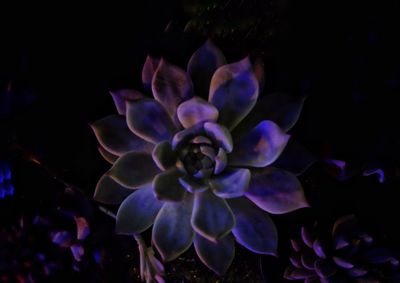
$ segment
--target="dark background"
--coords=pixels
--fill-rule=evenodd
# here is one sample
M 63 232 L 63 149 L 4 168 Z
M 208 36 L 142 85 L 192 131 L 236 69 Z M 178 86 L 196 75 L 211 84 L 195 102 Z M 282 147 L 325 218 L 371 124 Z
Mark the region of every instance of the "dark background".
M 0 201 L 1 223 L 4 227 L 16 221 L 22 215 L 29 217 L 39 214 L 48 214 L 65 202 L 64 186 L 50 177 L 55 174 L 78 187 L 90 198 L 98 179 L 108 166 L 97 153 L 96 142 L 88 123 L 115 112 L 108 90 L 124 88 L 141 89 L 141 69 L 147 54 L 161 55 L 184 68 L 195 49 L 210 35 L 225 53 L 229 61 L 238 60 L 247 54 L 264 59 L 266 74 L 264 95 L 276 91 L 308 96 L 299 121 L 292 131 L 292 138 L 300 142 L 316 156 L 317 162 L 300 178 L 312 208 L 273 218 L 280 233 L 281 259 L 262 258 L 264 274 L 276 283 L 281 276 L 288 251 L 288 239 L 298 234 L 300 226 L 318 221 L 329 227 L 336 218 L 354 212 L 367 229 L 380 236 L 396 253 L 400 251 L 398 224 L 400 187 L 399 174 L 400 147 L 398 117 L 400 85 L 399 6 L 398 1 L 382 1 L 371 4 L 355 1 L 336 1 L 320 3 L 316 1 L 252 1 L 215 1 L 216 5 L 228 4 L 226 8 L 211 15 L 204 13 L 196 16 L 200 23 L 209 17 L 223 24 L 241 17 L 260 19 L 257 29 L 247 37 L 242 36 L 239 22 L 236 33 L 217 35 L 194 27 L 191 34 L 180 31 L 193 16 L 187 7 L 206 7 L 208 2 L 134 1 L 130 7 L 48 7 L 41 9 L 30 7 L 2 7 L 0 21 L 0 93 L 4 93 L 11 80 L 13 99 L 9 111 L 1 117 L 1 158 L 9 161 L 12 165 L 16 190 L 14 197 Z M 101 272 L 92 264 L 70 276 L 81 281 L 127 282 L 133 264 L 138 266 L 136 247 L 133 240 L 112 236 L 112 221 L 100 213 L 91 211 L 87 213 L 93 222 L 102 224 L 91 240 L 89 249 L 105 246 L 106 260 Z M 259 257 L 240 249 L 232 269 L 225 279 L 232 281 L 235 275 L 246 273 L 248 282 L 260 280 Z M 345 160 L 357 169 L 350 179 L 340 182 L 331 175 L 322 161 L 327 158 Z M 201 278 L 215 278 L 196 260 L 195 264 L 171 263 L 169 280 L 181 280 L 185 273 L 195 270 Z M 363 177 L 362 170 L 366 168 L 383 168 L 386 174 L 386 182 L 380 184 L 375 176 Z M 52 172 L 50 173 L 27 160 L 30 154 L 37 156 Z M 171 32 L 164 33 L 164 28 L 172 21 Z M 125 248 L 132 254 L 127 258 Z M 262 11 L 268 7 L 267 17 Z M 195 257 L 190 252 L 188 258 Z

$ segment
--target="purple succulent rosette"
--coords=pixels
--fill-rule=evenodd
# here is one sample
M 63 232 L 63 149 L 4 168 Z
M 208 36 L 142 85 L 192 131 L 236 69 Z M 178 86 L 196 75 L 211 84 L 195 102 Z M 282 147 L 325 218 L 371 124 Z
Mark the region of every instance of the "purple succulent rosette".
M 295 252 L 290 258 L 290 264 L 285 271 L 284 277 L 289 280 L 299 280 L 310 283 L 325 282 L 339 283 L 344 282 L 366 283 L 383 282 L 400 282 L 399 261 L 397 257 L 389 250 L 374 243 L 374 239 L 368 234 L 361 229 L 354 215 L 347 215 L 338 219 L 333 226 L 332 231 L 330 236 L 323 235 L 323 231 L 318 231 L 316 224 L 313 229 L 308 229 L 302 226 L 301 235 L 301 239 L 292 240 L 292 246 Z
M 255 253 L 275 255 L 277 247 L 277 230 L 267 213 L 280 214 L 308 206 L 300 183 L 293 173 L 271 166 L 281 154 L 290 139 L 286 132 L 297 122 L 303 100 L 282 108 L 282 96 L 271 95 L 257 103 L 263 71 L 261 65 L 253 66 L 248 58 L 228 65 L 223 54 L 211 41 L 208 41 L 191 56 L 186 72 L 162 59 L 148 57 L 143 68 L 143 81 L 145 90 L 151 90 L 155 99 L 146 97 L 138 91 L 124 90 L 111 93 L 119 115 L 112 115 L 93 123 L 92 127 L 100 144 L 99 151 L 112 165 L 111 169 L 102 176 L 97 185 L 94 199 L 104 204 L 120 204 L 116 219 L 116 233 L 132 235 L 141 233 L 152 226 L 152 242 L 164 261 L 174 260 L 193 244 L 201 261 L 218 274 L 223 274 L 231 264 L 235 253 L 235 241 Z M 281 110 L 288 110 L 288 113 L 277 113 Z M 268 118 L 279 121 L 279 125 Z M 256 114 L 249 113 L 258 109 Z

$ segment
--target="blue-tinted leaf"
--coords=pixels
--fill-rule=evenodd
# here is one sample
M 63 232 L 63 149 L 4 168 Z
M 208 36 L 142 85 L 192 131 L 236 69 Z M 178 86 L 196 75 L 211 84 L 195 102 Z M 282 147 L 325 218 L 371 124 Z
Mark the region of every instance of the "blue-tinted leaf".
M 115 115 L 111 115 L 97 121 L 91 124 L 91 126 L 101 146 L 106 150 L 112 154 L 119 156 L 131 151 L 140 152 L 151 152 L 154 146 L 136 135 L 130 131 L 128 127 L 124 116 Z
M 127 122 L 129 129 L 133 131 L 138 136 L 149 142 L 156 144 L 166 140 L 170 140 L 176 131 L 174 124 L 161 104 L 152 99 L 141 99 L 141 100 L 127 103 Z
M 116 182 L 109 176 L 105 173 L 99 180 L 97 184 L 93 198 L 97 201 L 101 203 L 114 205 L 119 204 L 129 195 L 133 192 L 131 189 L 126 188 L 122 186 Z
M 116 233 L 121 234 L 131 235 L 141 233 L 150 227 L 153 223 L 158 213 L 161 208 L 163 203 L 156 199 L 153 192 L 151 184 L 147 184 L 134 192 L 125 199 L 120 206 L 118 210 L 116 221 Z
M 248 249 L 256 253 L 276 255 L 278 239 L 276 227 L 268 215 L 268 214 L 261 210 L 245 198 L 229 199 L 228 202 L 235 216 L 236 224 L 232 231 L 233 234 L 239 243 Z
M 203 263 L 209 268 L 219 275 L 224 274 L 231 264 L 233 260 L 235 253 L 235 247 L 234 240 L 231 234 L 229 234 L 223 238 L 216 242 L 212 242 L 196 233 L 194 240 L 194 246 L 197 254 Z
M 193 82 L 195 94 L 202 97 L 207 97 L 209 91 L 211 79 L 213 75 L 217 68 L 227 63 L 226 62 L 225 58 L 221 51 L 209 40 L 199 48 L 192 56 L 189 61 L 187 70 Z
M 229 233 L 235 224 L 235 220 L 231 210 L 224 199 L 222 199 L 216 196 L 209 190 L 208 191 L 197 193 L 195 195 L 193 213 L 191 221 L 193 229 L 202 236 L 212 241 L 215 241 L 222 238 Z
M 280 214 L 290 212 L 303 207 L 308 207 L 301 184 L 295 176 L 289 172 L 271 167 L 266 167 L 262 173 L 253 174 L 250 183 L 249 188 L 246 192 L 246 196 L 261 209 L 274 214 Z
M 287 135 L 274 123 L 270 121 L 263 121 L 250 131 L 251 132 L 236 142 L 234 150 L 228 158 L 228 164 L 236 166 L 261 167 L 267 166 L 277 159 L 285 147 L 289 139 L 289 135 Z
M 211 81 L 209 96 L 209 101 L 215 105 L 219 111 L 219 117 L 218 122 L 224 125 L 231 130 L 251 111 L 255 104 L 258 96 L 258 82 L 252 70 L 252 66 L 247 56 L 245 59 L 231 64 L 221 66 L 214 74 Z
M 193 241 L 194 233 L 190 223 L 190 219 L 192 212 L 193 202 L 191 196 L 189 195 L 181 202 L 165 202 L 157 216 L 153 227 L 152 236 L 152 241 L 161 255 L 164 261 L 170 261 L 176 258 L 190 247 Z
M 120 157 L 114 164 L 107 174 L 118 183 L 126 187 L 132 188 L 136 188 L 142 186 L 147 183 L 152 181 L 153 179 L 160 171 L 154 162 L 150 154 L 131 152 Z

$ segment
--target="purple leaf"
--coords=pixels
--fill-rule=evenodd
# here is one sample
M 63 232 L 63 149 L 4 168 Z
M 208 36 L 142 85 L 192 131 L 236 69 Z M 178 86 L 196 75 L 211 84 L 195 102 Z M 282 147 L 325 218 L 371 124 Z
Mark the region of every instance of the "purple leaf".
M 120 204 L 126 197 L 132 193 L 132 190 L 122 186 L 116 182 L 109 176 L 105 173 L 99 180 L 96 186 L 95 192 L 93 197 L 95 201 L 105 204 L 109 204 L 113 205 Z
M 153 181 L 153 187 L 154 193 L 157 199 L 165 201 L 182 201 L 185 195 L 185 189 L 180 183 L 179 179 L 183 174 L 175 168 L 169 170 L 161 173 L 156 176 Z
M 209 101 L 215 105 L 219 111 L 219 118 L 218 122 L 224 125 L 231 130 L 251 111 L 255 104 L 258 96 L 258 83 L 253 71 L 248 56 L 242 60 L 235 63 L 222 66 L 215 72 L 211 80 L 209 96 Z
M 208 191 L 197 193 L 195 194 L 194 205 L 191 221 L 193 229 L 202 236 L 211 241 L 216 241 L 222 238 L 229 233 L 235 224 L 235 220 L 231 210 L 225 200 L 214 195 L 211 191 L 207 190 Z
M 250 180 L 251 175 L 250 170 L 241 168 L 236 169 L 230 169 L 226 170 L 221 174 L 214 177 L 210 179 L 210 186 L 214 193 L 218 196 L 222 198 L 234 198 L 242 196 L 248 188 Z
M 159 64 L 160 60 L 161 59 L 157 58 L 150 56 L 147 56 L 142 70 L 142 78 L 143 86 L 145 91 L 151 91 L 151 86 L 154 74 Z
M 275 214 L 281 214 L 286 213 L 309 206 L 305 198 L 302 187 L 296 176 L 286 171 L 267 166 L 262 173 L 254 174 L 251 179 L 248 191 L 246 192 L 246 196 L 260 208 L 268 212 Z
M 107 174 L 114 180 L 121 185 L 125 187 L 132 188 L 136 188 L 144 185 L 151 181 L 160 171 L 149 154 L 143 153 L 130 152 L 122 156 L 116 161 Z
M 141 233 L 148 229 L 153 223 L 158 213 L 161 208 L 163 203 L 157 200 L 154 195 L 151 184 L 148 184 L 134 192 L 123 201 L 118 210 L 116 224 L 116 233 L 121 234 L 131 235 Z
M 115 115 L 111 115 L 97 121 L 91 124 L 91 126 L 101 146 L 110 153 L 114 155 L 120 156 L 126 153 L 131 151 L 140 152 L 151 152 L 154 146 L 133 133 L 129 129 L 124 116 Z
M 208 268 L 212 270 L 219 275 L 224 274 L 231 264 L 234 258 L 235 252 L 235 246 L 233 238 L 231 234 L 228 235 L 216 242 L 212 242 L 196 233 L 194 240 L 194 246 L 197 254 L 201 260 Z
M 263 121 L 250 131 L 250 133 L 235 143 L 235 148 L 231 155 L 228 156 L 228 165 L 240 166 L 259 167 L 264 167 L 269 165 L 277 159 L 285 147 L 290 136 L 285 134 L 276 124 L 270 121 Z
M 143 94 L 135 90 L 125 89 L 121 89 L 123 90 L 111 91 L 110 92 L 113 100 L 117 110 L 120 115 L 125 115 L 126 113 L 126 102 L 129 101 L 134 101 L 145 97 L 144 96 Z
M 226 64 L 225 58 L 221 51 L 213 44 L 211 40 L 209 40 L 198 49 L 194 52 L 189 61 L 187 70 L 193 82 L 195 94 L 202 97 L 207 97 L 209 91 L 211 79 L 215 71 L 221 66 Z
M 84 240 L 90 234 L 90 230 L 89 225 L 87 221 L 84 217 L 74 217 L 77 227 L 77 240 Z
M 165 202 L 157 216 L 153 227 L 152 236 L 152 241 L 162 257 L 164 261 L 172 261 L 188 249 L 191 245 L 193 240 L 194 234 L 190 221 L 190 217 L 192 213 L 193 201 L 191 195 L 187 195 L 187 198 L 181 202 Z
M 176 131 L 176 129 L 172 121 L 169 117 L 163 106 L 153 99 L 143 99 L 141 100 L 127 103 L 127 122 L 129 129 L 135 133 L 138 136 L 149 142 L 156 144 L 163 141 L 170 140 Z
M 233 211 L 236 220 L 236 224 L 232 231 L 237 241 L 242 245 L 253 252 L 263 254 L 276 255 L 277 251 L 277 244 L 278 238 L 276 229 L 274 223 L 267 214 L 258 208 L 248 200 L 245 198 L 229 199 L 228 202 Z
M 191 81 L 185 71 L 176 66 L 170 64 L 163 59 L 162 58 L 153 77 L 152 84 L 152 89 L 154 97 L 158 101 L 163 105 L 167 112 L 174 121 L 176 121 L 176 112 L 177 108 L 180 103 L 189 99 L 193 96 L 192 89 Z
M 178 107 L 177 112 L 178 118 L 180 122 L 184 128 L 188 128 L 200 123 L 208 121 L 215 122 L 218 117 L 218 111 L 216 107 L 210 103 L 198 97 L 194 97 L 182 103 Z

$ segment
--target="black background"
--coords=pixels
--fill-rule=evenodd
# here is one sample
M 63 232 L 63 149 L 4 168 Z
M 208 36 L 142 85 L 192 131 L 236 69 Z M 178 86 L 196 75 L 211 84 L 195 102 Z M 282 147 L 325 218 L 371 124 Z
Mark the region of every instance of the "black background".
M 266 86 L 263 94 L 279 91 L 308 96 L 300 120 L 292 131 L 292 138 L 302 143 L 315 155 L 318 161 L 300 178 L 312 208 L 275 218 L 280 234 L 282 260 L 262 259 L 273 267 L 265 272 L 277 283 L 285 264 L 285 255 L 288 251 L 288 239 L 298 234 L 300 226 L 317 220 L 328 227 L 335 219 L 347 213 L 355 213 L 364 225 L 385 240 L 394 251 L 400 251 L 398 226 L 399 204 L 399 111 L 398 96 L 400 92 L 399 4 L 396 0 L 371 3 L 352 1 L 322 2 L 302 1 L 286 1 L 281 10 L 274 35 L 262 42 L 255 41 L 232 45 L 229 39 L 214 38 L 231 62 L 249 54 L 263 56 L 266 72 Z M 164 33 L 164 29 L 171 20 L 181 23 L 188 20 L 184 12 L 184 4 L 166 1 L 135 1 L 128 7 L 49 7 L 5 7 L 1 8 L 0 47 L 0 91 L 4 91 L 11 80 L 15 88 L 16 96 L 24 89 L 30 89 L 38 98 L 28 106 L 14 106 L 11 115 L 1 120 L 1 155 L 13 165 L 16 192 L 14 199 L 0 203 L 4 226 L 23 214 L 32 215 L 49 211 L 57 206 L 52 191 L 62 192 L 62 186 L 50 178 L 46 173 L 20 158 L 20 151 L 14 149 L 17 145 L 36 155 L 50 168 L 64 179 L 83 189 L 88 196 L 92 194 L 97 180 L 108 166 L 97 154 L 96 141 L 87 123 L 115 112 L 108 90 L 123 88 L 141 88 L 141 69 L 147 54 L 161 55 L 184 67 L 194 50 L 199 47 L 205 38 L 195 34 L 184 34 L 179 31 L 179 23 L 175 31 Z M 363 177 L 361 171 L 345 182 L 339 182 L 329 174 L 322 161 L 327 158 L 344 160 L 361 168 L 384 168 L 388 180 L 381 185 L 375 177 Z M 124 265 L 110 264 L 103 279 L 107 282 L 113 273 L 122 282 L 127 279 L 122 274 L 129 274 L 129 262 Z M 236 258 L 236 269 L 243 262 L 258 262 L 258 257 L 247 253 Z M 113 245 L 111 251 L 115 260 L 123 256 L 122 247 Z M 259 266 L 249 266 L 253 278 L 259 278 Z M 95 221 L 104 222 L 107 217 L 96 215 Z M 258 1 L 251 1 L 256 8 Z

